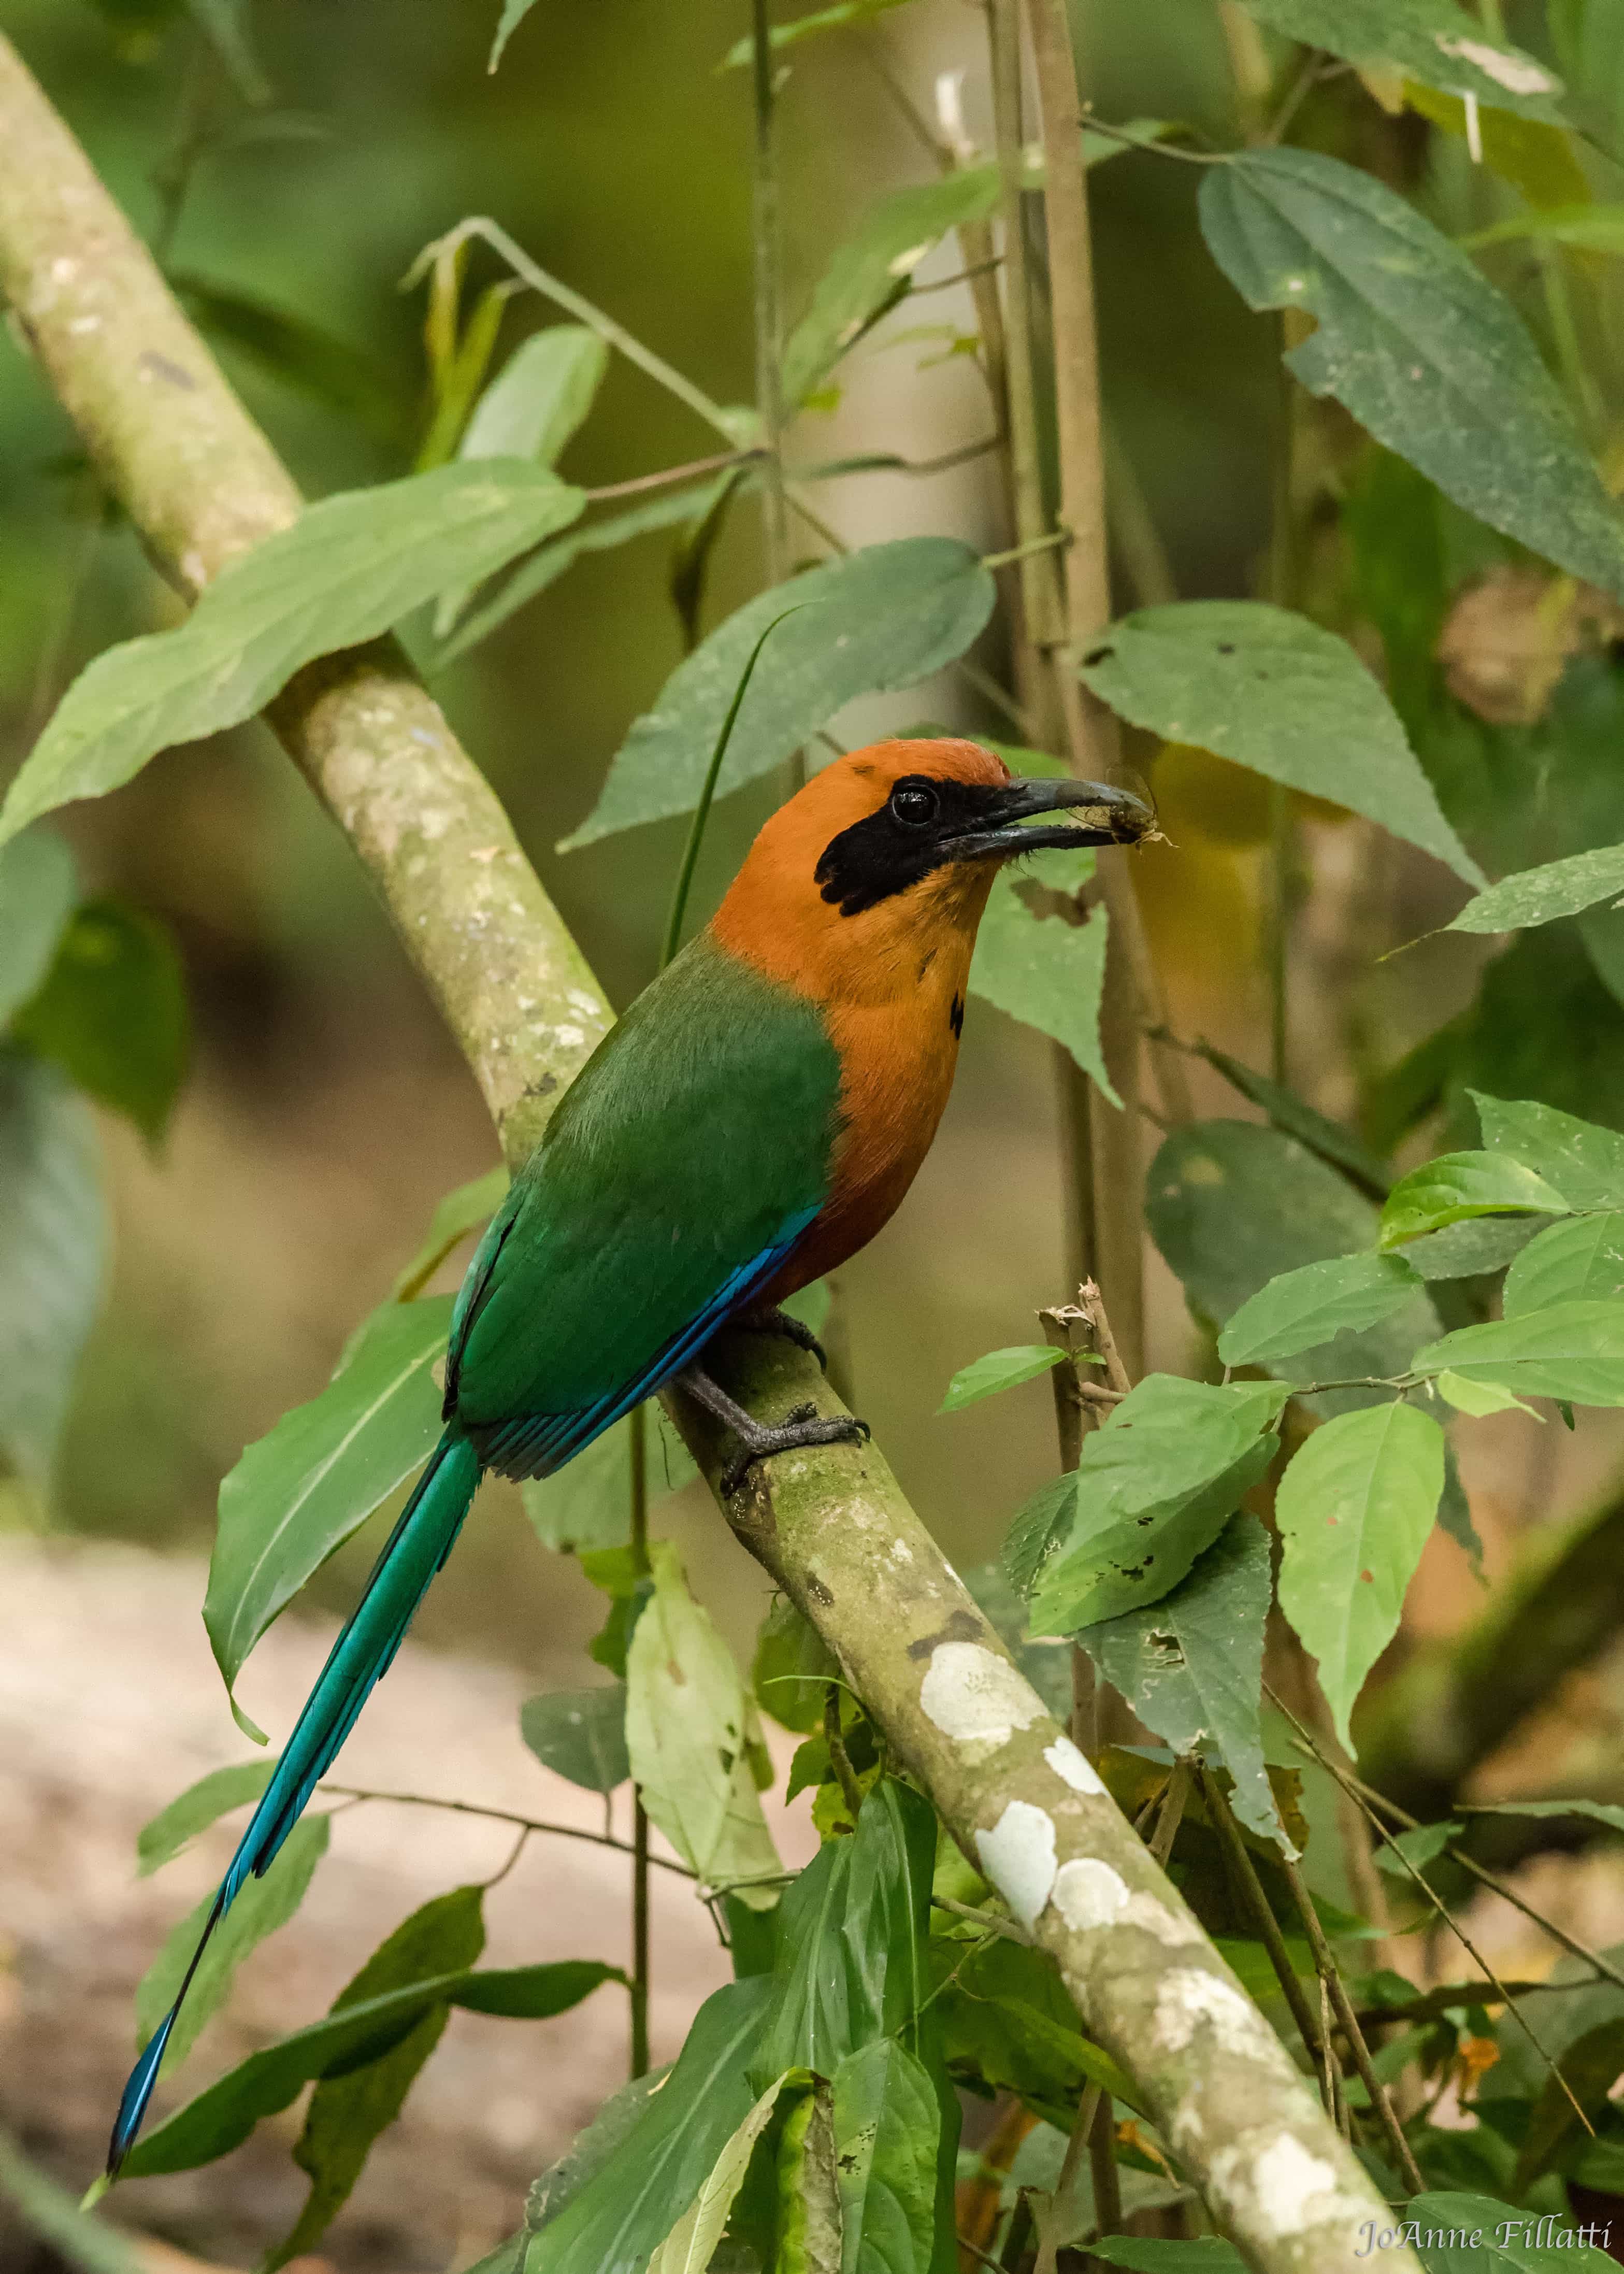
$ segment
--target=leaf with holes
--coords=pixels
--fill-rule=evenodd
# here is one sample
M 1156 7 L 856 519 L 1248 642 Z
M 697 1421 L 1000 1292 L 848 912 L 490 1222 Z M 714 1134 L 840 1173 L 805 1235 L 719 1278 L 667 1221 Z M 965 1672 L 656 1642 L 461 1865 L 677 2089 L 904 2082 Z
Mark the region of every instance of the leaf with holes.
M 1318 319 L 1318 328 L 1284 358 L 1312 394 L 1335 395 L 1377 440 L 1410 462 L 1470 513 L 1561 567 L 1613 592 L 1624 592 L 1624 525 L 1531 337 L 1509 304 L 1417 208 L 1368 173 L 1306 149 L 1251 150 L 1207 170 L 1200 191 L 1201 224 L 1213 256 L 1252 308 L 1301 308 Z
M 1481 873 L 1447 823 L 1385 693 L 1347 643 L 1299 615 L 1259 602 L 1200 600 L 1142 609 L 1112 625 L 1085 659 L 1080 674 L 1093 691 L 1123 717 L 1173 742 L 1198 744 L 1282 783 L 1358 812 L 1439 859 L 1470 883 L 1481 883 Z
M 1283 1547 L 1278 1592 L 1281 1608 L 1314 1659 L 1342 1741 L 1351 1751 L 1348 1718 L 1365 1677 L 1397 1628 L 1405 1593 L 1435 1520 L 1444 1483 L 1445 1437 L 1436 1420 L 1401 1401 L 1337 1416 L 1313 1432 L 1287 1466 L 1276 1494 L 1276 1517 Z
M 1288 1357 L 1324 1344 L 1342 1331 L 1357 1332 L 1380 1324 L 1421 1291 L 1421 1279 L 1402 1258 L 1373 1253 L 1328 1259 L 1284 1274 L 1270 1281 L 1232 1315 L 1219 1336 L 1217 1354 L 1226 1367 L 1256 1364 L 1273 1358 Z
M 258 1638 L 333 1552 L 425 1460 L 440 1434 L 440 1390 L 433 1372 L 445 1350 L 452 1298 L 383 1306 L 369 1318 L 337 1375 L 317 1397 L 283 1415 L 267 1435 L 247 1449 L 222 1484 L 217 1532 L 204 1609 L 206 1626 L 229 1693 Z M 246 1734 L 260 1736 L 233 1703 Z
M 445 589 L 477 581 L 580 515 L 585 498 L 544 470 L 512 460 L 454 464 L 370 489 L 340 494 L 306 508 L 292 526 L 261 540 L 221 571 L 182 626 L 122 644 L 100 654 L 74 681 L 12 783 L 0 813 L 0 841 L 40 815 L 76 799 L 102 795 L 130 780 L 157 751 L 207 736 L 255 715 L 307 661 L 372 639 Z
M 1483 1150 L 1441 1155 L 1406 1176 L 1395 1186 L 1383 1208 L 1378 1245 L 1386 1252 L 1464 1219 L 1500 1213 L 1529 1213 L 1559 1216 L 1570 1213 L 1568 1202 L 1538 1173 L 1506 1153 Z
M 1179 1756 L 1199 1751 L 1211 1765 L 1227 1766 L 1234 1781 L 1233 1806 L 1248 1827 L 1295 1854 L 1281 1821 L 1265 1766 L 1259 1728 L 1264 1630 L 1274 1588 L 1267 1533 L 1257 1517 L 1237 1512 L 1172 1592 L 1154 1606 L 1084 1629 L 1077 1639 L 1139 1719 Z
M 520 1730 L 525 1744 L 541 1763 L 581 1788 L 605 1795 L 616 1789 L 631 1774 L 625 1736 L 626 1690 L 621 1683 L 575 1690 L 542 1693 L 525 1701 L 520 1709 Z
M 941 2109 L 931 2078 L 919 2059 L 898 2042 L 881 2038 L 845 2057 L 832 2077 L 832 2115 L 842 2231 L 841 2274 L 928 2274 L 932 2263 Z
M 614 760 L 598 805 L 560 849 L 574 849 L 616 831 L 691 809 L 699 798 L 710 760 L 747 661 L 768 626 L 791 605 L 796 609 L 771 634 L 744 697 L 717 785 L 721 796 L 781 763 L 855 697 L 914 686 L 963 653 L 981 632 L 996 596 L 992 578 L 972 549 L 953 538 L 914 538 L 868 546 L 757 595 L 713 631 L 667 680 L 654 709 L 635 721 Z
M 99 1305 L 108 1245 L 97 1137 L 89 1112 L 54 1068 L 0 1046 L 0 1470 L 16 1472 L 37 1495 L 46 1491 L 80 1354 Z

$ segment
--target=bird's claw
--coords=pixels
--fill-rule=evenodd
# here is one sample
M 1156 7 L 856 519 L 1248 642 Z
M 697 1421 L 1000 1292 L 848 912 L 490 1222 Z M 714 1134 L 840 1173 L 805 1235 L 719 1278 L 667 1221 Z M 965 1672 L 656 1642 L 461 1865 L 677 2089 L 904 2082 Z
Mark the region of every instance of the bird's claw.
M 838 1442 L 864 1442 L 872 1436 L 868 1424 L 852 1415 L 821 1417 L 811 1404 L 796 1406 L 779 1425 L 761 1427 L 742 1444 L 741 1450 L 723 1472 L 721 1485 L 724 1495 L 731 1496 L 741 1487 L 754 1463 L 776 1453 Z
M 753 1330 L 788 1340 L 797 1347 L 814 1355 L 825 1374 L 829 1369 L 825 1349 L 813 1330 L 786 1310 L 774 1306 L 747 1320 L 745 1323 Z

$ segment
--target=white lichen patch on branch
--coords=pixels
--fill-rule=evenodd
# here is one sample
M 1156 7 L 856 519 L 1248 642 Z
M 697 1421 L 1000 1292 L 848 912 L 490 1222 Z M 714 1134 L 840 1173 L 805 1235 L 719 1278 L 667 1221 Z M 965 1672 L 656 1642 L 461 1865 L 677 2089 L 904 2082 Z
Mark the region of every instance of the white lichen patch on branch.
M 1084 1753 L 1068 1736 L 1063 1735 L 1043 1751 L 1043 1759 L 1052 1771 L 1076 1792 L 1094 1796 L 1104 1795 L 1106 1786 Z
M 1225 2211 L 1237 2227 L 1277 2242 L 1333 2225 L 1349 2235 L 1370 2216 L 1364 2200 L 1341 2190 L 1331 2162 L 1310 2150 L 1292 2132 L 1282 2128 L 1263 2139 L 1259 2127 L 1214 2158 L 1212 2183 Z
M 1156 1992 L 1154 2037 L 1159 2048 L 1172 2054 L 1184 2052 L 1202 2028 L 1209 2029 L 1220 2051 L 1252 2060 L 1264 2059 L 1271 2068 L 1282 2067 L 1294 2078 L 1297 2074 L 1279 2041 L 1258 2011 L 1240 1991 L 1219 1976 L 1202 1969 L 1183 1968 L 1166 1975 Z
M 1008 1803 L 992 1830 L 978 1829 L 974 1839 L 984 1875 L 1007 1902 L 1013 1916 L 1025 1926 L 1031 1929 L 1048 1901 L 1056 1877 L 1056 1838 L 1055 1823 L 1046 1811 L 1030 1803 L 1017 1800 Z
M 978 1642 L 948 1641 L 936 1645 L 919 1694 L 921 1711 L 939 1731 L 963 1746 L 979 1748 L 975 1758 L 1006 1743 L 1014 1733 L 1048 1717 L 1047 1710 L 1038 1694 L 1011 1660 Z
M 1096 1858 L 1071 1859 L 1058 1870 L 1052 1892 L 1053 1905 L 1068 1926 L 1080 1933 L 1114 1925 L 1129 1905 L 1129 1890 L 1120 1875 L 1109 1865 Z

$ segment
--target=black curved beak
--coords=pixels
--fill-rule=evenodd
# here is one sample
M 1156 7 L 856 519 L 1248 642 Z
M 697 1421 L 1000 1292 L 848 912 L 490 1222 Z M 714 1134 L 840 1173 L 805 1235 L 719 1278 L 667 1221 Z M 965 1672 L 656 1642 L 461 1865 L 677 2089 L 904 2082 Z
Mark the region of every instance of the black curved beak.
M 1046 848 L 1136 843 L 1152 829 L 1154 817 L 1149 808 L 1132 793 L 1107 785 L 1067 778 L 1018 779 L 987 797 L 970 828 L 948 839 L 946 848 L 954 859 L 1007 858 Z M 1071 819 L 1033 825 L 1034 817 L 1065 811 Z

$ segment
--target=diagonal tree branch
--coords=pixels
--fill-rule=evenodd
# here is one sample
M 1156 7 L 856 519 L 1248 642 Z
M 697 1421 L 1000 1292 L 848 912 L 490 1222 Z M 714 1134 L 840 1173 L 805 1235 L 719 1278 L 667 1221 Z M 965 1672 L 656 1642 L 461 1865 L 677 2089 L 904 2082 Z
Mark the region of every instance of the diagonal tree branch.
M 876 1449 L 837 1447 L 778 1460 L 726 1508 L 741 1538 L 815 1623 L 959 1840 L 1057 1962 L 1086 2026 L 1135 2078 L 1165 2135 L 1252 2267 L 1276 2274 L 1351 2274 L 1366 2222 L 1387 2223 L 1387 2210 L 1267 2024 L 1006 1653 L 906 1502 Z M 610 1017 L 605 1003 L 485 782 L 390 643 L 305 672 L 273 706 L 272 726 L 352 842 L 479 1080 L 511 1160 L 520 1160 Z M 10 44 L 0 38 L 0 285 L 106 480 L 175 583 L 194 593 L 234 554 L 297 513 L 297 493 L 170 298 L 155 267 Z M 763 1418 L 811 1398 L 827 1413 L 842 1410 L 811 1359 L 763 1338 L 733 1336 L 722 1357 L 729 1385 Z M 715 1487 L 723 1449 L 708 1418 L 684 1405 L 677 1417 Z M 1384 2254 L 1385 2274 L 1417 2274 L 1402 2248 Z

